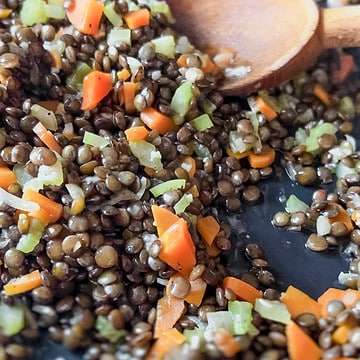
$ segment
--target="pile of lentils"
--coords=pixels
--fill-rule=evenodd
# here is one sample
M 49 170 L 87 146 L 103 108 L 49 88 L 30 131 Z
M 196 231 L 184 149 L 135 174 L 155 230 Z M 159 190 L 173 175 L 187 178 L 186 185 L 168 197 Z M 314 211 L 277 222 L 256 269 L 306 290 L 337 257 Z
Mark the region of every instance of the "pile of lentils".
M 164 282 L 175 274 L 175 270 L 159 259 L 160 244 L 150 208 L 155 204 L 171 208 L 195 184 L 199 193 L 180 216 L 187 220 L 196 249 L 196 265 L 190 276 L 193 280 L 200 277 L 207 283 L 207 293 L 199 307 L 187 303 L 186 312 L 176 325 L 180 331 L 197 326 L 191 316 L 205 322 L 207 312 L 224 310 L 235 295 L 221 286 L 223 278 L 229 274 L 221 252 L 231 250 L 232 243 L 231 228 L 223 222 L 215 242 L 221 253 L 209 257 L 204 242 L 192 222 L 193 217 L 238 212 L 243 202 L 256 203 L 262 198 L 257 184 L 273 175 L 274 166 L 258 169 L 252 168 L 246 160 L 228 156 L 229 131 L 238 131 L 249 144 L 258 142 L 275 149 L 281 163 L 295 170 L 294 181 L 307 186 L 330 184 L 334 176 L 327 166 L 328 151 L 352 132 L 354 115 L 342 110 L 341 98 L 350 96 L 356 111 L 360 81 L 357 72 L 339 85 L 333 77 L 339 67 L 340 52 L 336 50 L 324 52 L 314 66 L 298 78 L 269 91 L 268 95 L 276 98 L 284 94 L 292 99 L 271 123 L 261 116 L 257 134 L 246 114 L 249 110 L 245 99 L 225 99 L 216 88 L 221 75 L 201 73 L 201 58 L 185 37 L 174 34 L 165 15 L 155 14 L 148 25 L 131 31 L 132 45 L 108 46 L 106 36 L 112 26 L 104 16 L 101 25 L 101 34 L 96 37 L 85 35 L 70 27 L 66 20 L 52 21 L 42 25 L 24 26 L 17 15 L 23 2 L 16 0 L 0 0 L 0 7 L 14 10 L 10 16 L 0 20 L 0 164 L 13 168 L 16 164 L 23 165 L 27 173 L 36 177 L 38 166 L 54 163 L 54 155 L 31 130 L 39 120 L 31 115 L 31 106 L 40 101 L 56 101 L 63 105 L 63 111 L 55 113 L 59 129 L 53 133 L 62 150 L 64 185 L 46 185 L 41 193 L 64 206 L 63 218 L 47 227 L 38 246 L 29 255 L 15 249 L 23 230 L 14 217 L 15 209 L 7 205 L 0 205 L 0 226 L 2 233 L 0 253 L 0 287 L 16 277 L 39 269 L 43 285 L 25 294 L 12 297 L 0 291 L 0 303 L 24 305 L 28 310 L 25 327 L 18 336 L 7 336 L 0 331 L 0 359 L 32 359 L 38 340 L 44 330 L 50 339 L 74 351 L 80 351 L 85 360 L 142 359 L 152 344 L 157 301 L 164 295 Z M 179 130 L 161 135 L 156 131 L 150 131 L 147 141 L 155 145 L 161 155 L 164 169 L 155 171 L 150 177 L 130 150 L 124 131 L 130 127 L 143 124 L 138 113 L 147 106 L 155 107 L 165 115 L 172 116 L 170 101 L 175 91 L 187 75 L 177 64 L 176 60 L 157 53 L 149 40 L 165 34 L 176 36 L 176 58 L 183 52 L 194 53 L 189 59 L 189 69 L 196 69 L 197 76 L 193 91 L 196 96 Z M 313 314 L 302 314 L 295 320 L 325 349 L 324 358 L 329 359 L 341 356 L 359 356 L 360 305 L 346 311 L 342 302 L 329 304 L 329 317 L 318 321 Z M 288 359 L 284 325 L 264 319 L 255 311 L 253 323 L 260 332 L 256 337 L 241 336 L 242 359 Z M 81 111 L 81 94 L 66 85 L 66 79 L 74 70 L 78 61 L 86 62 L 91 68 L 113 74 L 114 90 L 91 111 Z M 352 195 L 360 193 L 360 179 L 357 173 L 349 179 L 339 179 L 337 191 L 316 190 L 309 213 L 297 214 L 296 225 L 299 230 L 308 219 L 313 222 L 317 212 L 330 212 L 329 200 L 348 205 Z M 257 279 L 256 283 L 267 299 L 276 300 L 281 296 L 275 278 L 268 269 L 264 253 L 258 244 L 248 244 L 246 248 L 249 270 Z M 128 114 L 117 95 L 124 83 L 116 77 L 117 71 L 128 67 L 127 56 L 135 57 L 141 62 L 144 71 L 139 76 L 140 87 L 135 99 L 136 112 Z M 315 156 L 296 143 L 294 132 L 299 127 L 309 129 L 321 119 L 334 124 L 338 130 L 335 137 L 321 139 L 321 152 Z M 43 47 L 44 42 L 53 41 L 60 27 L 69 27 L 59 38 L 65 45 L 60 71 L 54 71 L 50 54 Z M 332 344 L 330 333 L 352 316 L 359 323 L 348 343 L 341 346 Z M 68 183 L 80 185 L 85 194 L 86 207 L 80 214 L 72 215 L 70 209 L 72 200 L 64 186 Z M 214 344 L 210 344 L 204 349 L 183 348 L 178 351 L 190 359 L 224 358 Z M 115 330 L 124 331 L 123 341 L 116 344 L 103 337 L 97 330 L 95 324 L 99 317 L 105 318 Z M 211 102 L 214 107 L 211 116 L 214 126 L 200 133 L 188 121 L 203 113 L 204 104 Z M 152 186 L 171 179 L 186 179 L 186 189 L 171 190 L 154 199 L 149 190 Z M 85 130 L 110 140 L 112 146 L 103 148 L 91 147 L 82 142 Z M 196 174 L 192 177 L 179 165 L 183 156 L 193 156 L 196 161 Z M 331 106 L 324 104 L 313 92 L 315 83 L 320 83 L 332 97 Z M 128 1 L 114 0 L 114 10 L 121 15 L 128 11 Z M 325 238 L 326 243 L 335 247 L 338 237 L 346 236 L 338 229 Z M 349 242 L 359 245 L 360 231 L 357 227 L 350 235 Z M 12 184 L 7 191 L 21 197 L 22 191 L 20 184 Z M 281 226 L 294 225 L 291 218 L 283 214 Z M 194 150 L 194 143 L 207 152 L 202 159 Z M 346 161 L 360 165 L 355 151 Z M 74 136 L 68 137 L 68 123 L 73 125 Z M 185 282 L 175 290 L 181 292 L 189 285 Z M 350 269 L 359 269 L 354 262 L 360 262 L 357 256 Z M 360 251 L 357 247 L 353 252 L 359 257 Z M 243 280 L 252 280 L 244 273 Z M 138 199 L 140 189 L 144 194 Z

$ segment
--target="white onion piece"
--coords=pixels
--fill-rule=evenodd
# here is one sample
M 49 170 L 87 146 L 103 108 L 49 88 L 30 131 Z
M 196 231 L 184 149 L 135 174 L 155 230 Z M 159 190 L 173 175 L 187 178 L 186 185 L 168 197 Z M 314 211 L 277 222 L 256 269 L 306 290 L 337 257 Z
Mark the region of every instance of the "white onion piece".
M 317 233 L 319 236 L 323 236 L 329 234 L 331 230 L 331 225 L 329 220 L 326 216 L 320 215 L 319 215 L 317 219 L 316 225 Z
M 1 188 L 0 189 L 0 201 L 5 204 L 14 208 L 17 209 L 25 211 L 36 211 L 40 209 L 40 207 L 37 203 L 20 198 L 8 192 Z

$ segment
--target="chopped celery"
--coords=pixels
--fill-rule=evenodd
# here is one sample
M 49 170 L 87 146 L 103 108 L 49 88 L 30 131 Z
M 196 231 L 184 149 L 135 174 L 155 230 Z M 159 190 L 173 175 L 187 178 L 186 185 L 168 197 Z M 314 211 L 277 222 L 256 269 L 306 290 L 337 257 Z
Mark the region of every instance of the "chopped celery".
M 47 109 L 37 104 L 33 104 L 31 107 L 30 115 L 35 117 L 49 130 L 55 131 L 58 129 L 58 125 L 56 117 L 53 111 Z
M 295 138 L 298 144 L 300 145 L 305 144 L 305 143 L 307 136 L 306 132 L 304 128 L 301 127 L 297 129 L 295 133 Z
M 193 199 L 193 198 L 192 194 L 184 194 L 181 198 L 174 206 L 174 210 L 176 214 L 179 214 L 185 211 L 186 208 L 192 203 Z
M 315 151 L 319 150 L 318 138 L 323 135 L 326 134 L 335 134 L 336 130 L 334 125 L 332 123 L 328 123 L 324 122 L 326 123 L 319 124 L 315 126 L 311 129 L 310 130 L 309 136 L 307 137 L 305 141 L 306 149 L 308 152 L 315 152 Z
M 58 186 L 62 185 L 64 181 L 64 177 L 62 165 L 60 160 L 57 160 L 54 165 L 49 166 L 47 165 L 40 165 L 38 169 L 37 179 L 41 181 L 44 185 L 54 185 Z
M 151 168 L 155 170 L 162 170 L 163 168 L 161 154 L 154 145 L 144 140 L 138 140 L 136 141 L 129 141 L 129 146 L 131 151 L 135 157 L 137 157 L 141 165 L 147 167 Z
M 25 311 L 24 307 L 19 305 L 11 306 L 4 303 L 0 303 L 0 327 L 4 335 L 8 336 L 12 336 L 17 334 L 24 328 L 25 324 Z
M 356 112 L 355 109 L 355 105 L 351 97 L 349 96 L 344 96 L 344 97 L 340 99 L 340 110 L 344 113 L 348 115 L 350 119 L 354 117 Z
M 103 137 L 94 133 L 87 131 L 85 131 L 83 138 L 83 143 L 88 145 L 97 147 L 101 149 L 106 147 L 110 145 L 110 143 L 108 139 L 106 139 Z
M 121 43 L 124 43 L 131 46 L 131 31 L 130 29 L 120 28 L 114 28 L 108 33 L 107 38 L 107 44 L 110 46 L 115 46 Z
M 77 63 L 74 70 L 66 79 L 66 84 L 76 90 L 81 90 L 82 88 L 83 80 L 87 74 L 88 75 L 92 70 L 90 66 L 83 62 L 77 62 Z
M 148 5 L 151 11 L 152 15 L 162 14 L 166 16 L 167 20 L 171 23 L 173 23 L 175 21 L 171 13 L 171 12 L 170 8 L 166 2 L 167 1 L 149 0 Z
M 233 318 L 234 326 L 234 335 L 243 335 L 248 333 L 252 322 L 252 312 L 253 306 L 250 302 L 240 301 L 234 300 L 236 301 L 229 301 L 228 305 L 228 309 L 231 314 Z
M 47 0 L 47 3 L 51 5 L 55 5 L 62 6 L 62 8 L 64 4 L 64 0 Z
M 198 158 L 203 159 L 211 157 L 211 154 L 207 146 L 204 145 L 196 141 L 195 141 L 193 142 L 192 143 L 192 147 L 196 154 Z
M 139 9 L 139 7 L 134 1 L 130 0 L 124 0 L 127 2 L 128 6 L 128 11 L 135 11 Z
M 284 304 L 279 301 L 275 301 L 261 298 L 256 298 L 254 308 L 263 318 L 285 324 L 289 323 L 291 319 L 291 315 L 287 308 L 285 304 Z
M 156 52 L 165 56 L 172 59 L 174 58 L 175 48 L 175 41 L 173 36 L 171 35 L 166 35 L 159 37 L 152 40 L 151 41 L 155 46 L 155 50 Z
M 175 190 L 185 188 L 186 183 L 186 179 L 172 179 L 174 180 L 169 180 L 154 186 L 150 188 L 150 192 L 156 197 L 160 196 L 171 190 Z
M 203 114 L 199 116 L 190 121 L 190 123 L 196 130 L 200 131 L 204 131 L 212 127 L 213 127 L 213 123 L 208 114 Z
M 35 218 L 30 218 L 30 221 L 28 233 L 24 234 L 22 234 L 20 238 L 16 247 L 16 249 L 24 253 L 28 253 L 32 252 L 39 243 L 44 232 L 46 225 L 42 222 L 39 220 Z
M 105 16 L 113 26 L 119 26 L 123 25 L 123 20 L 121 14 L 118 14 L 114 9 L 114 3 L 112 2 L 105 5 L 103 11 Z
M 193 94 L 192 89 L 193 83 L 190 81 L 185 81 L 177 88 L 171 100 L 170 106 L 172 110 L 175 114 L 174 121 L 178 126 L 183 123 L 185 115 L 187 114 L 190 109 L 193 98 Z
M 55 4 L 46 4 L 44 5 L 45 11 L 45 13 L 48 18 L 51 18 L 59 20 L 65 19 L 65 11 L 63 7 L 63 6 Z
M 292 194 L 288 197 L 288 198 L 286 202 L 285 208 L 287 212 L 291 214 L 297 212 L 305 212 L 309 207 L 306 203 L 299 199 L 296 195 Z
M 98 331 L 100 335 L 112 343 L 117 343 L 122 339 L 124 338 L 126 334 L 126 330 L 119 330 L 113 327 L 113 326 L 107 318 L 108 317 L 102 316 L 98 316 L 95 323 L 95 327 L 97 331 Z
M 185 329 L 183 333 L 186 339 L 186 342 L 191 345 L 190 346 L 191 348 L 200 350 L 204 347 L 205 343 L 204 334 L 203 330 L 196 327 L 197 328 L 191 329 Z
M 216 110 L 216 105 L 213 103 L 208 99 L 205 99 L 201 101 L 199 105 L 200 105 L 201 109 L 207 114 L 211 114 L 210 115 Z
M 314 113 L 312 109 L 310 107 L 303 112 L 297 115 L 296 119 L 296 123 L 299 124 L 306 124 L 311 121 L 314 120 Z
M 47 17 L 45 8 L 46 2 L 43 0 L 24 0 L 21 7 L 20 12 L 20 18 L 23 24 L 29 26 L 31 26 L 37 23 L 45 23 L 48 21 L 48 17 Z
M 207 332 L 211 332 L 213 331 L 221 328 L 226 330 L 230 333 L 233 334 L 234 329 L 233 328 L 234 323 L 233 322 L 233 318 L 230 312 L 228 311 L 218 311 L 214 312 L 209 312 L 207 313 L 207 317 L 208 325 L 206 329 Z

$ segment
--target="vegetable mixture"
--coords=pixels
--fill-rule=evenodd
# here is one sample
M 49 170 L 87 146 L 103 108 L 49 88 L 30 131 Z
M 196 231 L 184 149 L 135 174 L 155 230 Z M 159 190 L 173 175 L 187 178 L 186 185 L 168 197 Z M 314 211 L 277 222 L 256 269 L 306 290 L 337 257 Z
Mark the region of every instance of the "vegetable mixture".
M 226 68 L 223 63 L 199 51 L 184 37 L 170 29 L 174 21 L 166 2 L 159 0 L 0 0 L 0 359 L 33 359 L 38 339 L 45 335 L 87 360 L 138 359 L 177 359 L 184 355 L 189 359 L 289 359 L 294 360 L 357 359 L 360 355 L 360 161 L 352 131 L 353 121 L 360 109 L 360 80 L 353 57 L 342 50 L 327 50 L 312 68 L 277 88 L 252 94 L 243 99 L 225 99 L 217 89 Z M 283 211 L 274 214 L 273 225 L 295 231 L 305 231 L 308 236 L 303 250 L 322 252 L 342 245 L 351 258 L 348 271 L 338 274 L 343 288 L 329 288 L 316 300 L 294 286 L 280 289 L 262 248 L 256 243 L 247 243 L 245 249 L 248 271 L 237 277 L 227 268 L 224 254 L 230 251 L 234 240 L 230 226 L 221 220 L 221 213 L 233 214 L 241 211 L 243 203 L 256 204 L 263 198 L 257 184 L 272 176 L 281 165 L 293 181 L 303 186 L 316 186 L 310 205 L 293 194 L 287 198 Z

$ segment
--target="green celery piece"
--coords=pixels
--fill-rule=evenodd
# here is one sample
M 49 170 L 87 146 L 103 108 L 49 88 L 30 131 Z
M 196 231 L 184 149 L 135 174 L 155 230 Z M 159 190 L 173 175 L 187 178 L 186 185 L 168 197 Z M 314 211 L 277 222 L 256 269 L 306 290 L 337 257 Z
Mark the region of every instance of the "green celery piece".
M 45 7 L 46 3 L 44 0 L 24 0 L 21 7 L 20 12 L 20 18 L 23 24 L 29 26 L 31 26 L 37 23 L 46 23 L 48 20 Z
M 114 3 L 112 2 L 107 4 L 106 4 L 103 11 L 105 16 L 113 26 L 122 26 L 123 24 L 123 20 L 121 14 L 116 13 L 116 12 L 114 9 Z
M 184 194 L 181 198 L 174 206 L 174 210 L 176 214 L 179 214 L 185 211 L 186 208 L 192 203 L 193 199 L 193 198 L 192 194 Z
M 217 311 L 213 312 L 208 312 L 207 315 L 208 326 L 206 330 L 210 330 L 211 331 L 216 330 L 220 328 L 222 328 L 232 334 L 234 334 L 234 323 L 233 318 L 230 312 L 228 311 Z
M 150 0 L 148 4 L 149 7 L 152 14 L 153 15 L 162 14 L 166 16 L 167 20 L 171 23 L 175 22 L 174 21 L 174 19 L 171 13 L 170 7 L 168 5 L 165 1 L 151 0 Z
M 126 28 L 114 28 L 108 33 L 107 38 L 107 42 L 109 46 L 116 46 L 116 44 L 120 43 L 124 43 L 131 46 L 131 30 Z
M 29 229 L 28 233 L 21 235 L 21 236 L 18 243 L 16 247 L 16 249 L 24 253 L 28 253 L 32 252 L 39 243 L 46 227 L 44 223 L 43 223 L 39 220 L 35 218 L 31 218 L 30 221 Z
M 304 212 L 310 207 L 306 203 L 299 199 L 296 195 L 292 194 L 288 197 L 285 206 L 286 211 L 291 214 L 297 212 Z
M 205 99 L 201 101 L 199 105 L 200 105 L 201 109 L 207 114 L 211 114 L 210 115 L 216 110 L 216 105 L 209 100 L 207 99 Z
M 185 188 L 186 183 L 186 179 L 172 179 L 174 180 L 169 180 L 162 183 L 156 185 L 152 187 L 149 191 L 156 197 L 160 196 L 169 191 L 172 190 L 182 189 Z
M 137 157 L 141 165 L 151 168 L 155 170 L 162 170 L 163 168 L 161 154 L 154 145 L 144 140 L 138 140 L 134 141 L 129 141 L 129 146 L 132 153 L 135 157 Z
M 204 334 L 203 330 L 202 330 L 198 328 L 193 328 L 195 329 L 185 329 L 183 333 L 186 339 L 186 342 L 193 348 L 201 350 L 204 348 L 205 343 Z
M 353 118 L 355 115 L 356 111 L 354 102 L 350 96 L 344 96 L 344 97 L 340 99 L 340 110 L 341 110 L 351 118 Z
M 60 20 L 65 19 L 65 11 L 63 6 L 55 4 L 45 4 L 44 7 L 46 16 L 49 18 Z
M 287 308 L 285 304 L 284 304 L 279 301 L 265 299 L 261 298 L 256 298 L 254 308 L 263 318 L 270 320 L 281 323 L 285 324 L 289 323 L 291 319 L 291 315 Z
M 166 35 L 158 37 L 150 41 L 155 45 L 155 52 L 163 55 L 169 58 L 173 59 L 175 55 L 175 41 L 173 36 L 171 35 Z
M 37 179 L 41 181 L 43 185 L 54 185 L 59 186 L 63 184 L 64 180 L 64 176 L 63 171 L 62 164 L 60 160 L 57 160 L 54 165 L 48 166 L 50 165 L 40 165 L 38 169 Z
M 214 125 L 211 119 L 208 114 L 203 114 L 199 116 L 190 121 L 190 124 L 197 130 L 202 132 L 210 128 Z
M 248 333 L 250 329 L 250 325 L 252 324 L 252 318 L 253 320 L 252 313 L 253 305 L 249 302 L 234 300 L 236 301 L 229 301 L 228 305 L 228 309 L 233 317 L 234 325 L 234 335 L 243 335 Z
M 127 2 L 128 6 L 128 10 L 131 11 L 135 11 L 139 9 L 139 7 L 134 1 L 130 0 L 124 0 Z
M 83 62 L 77 62 L 77 63 L 73 72 L 66 78 L 66 82 L 67 86 L 71 87 L 76 90 L 81 90 L 82 88 L 83 80 L 87 74 L 88 75 L 92 70 L 90 66 Z
M 196 154 L 199 159 L 204 159 L 212 156 L 208 148 L 204 145 L 196 141 L 193 141 L 192 143 L 192 147 Z
M 95 323 L 95 327 L 97 331 L 98 331 L 100 335 L 112 343 L 117 343 L 125 337 L 127 332 L 124 330 L 119 330 L 113 327 L 109 320 L 104 316 L 98 316 Z
M 0 303 L 0 328 L 2 328 L 2 332 L 7 336 L 12 336 L 17 334 L 24 328 L 25 324 L 25 311 L 24 307 L 19 305 L 11 306 L 4 303 Z
M 331 123 L 325 123 L 327 122 L 320 124 L 319 124 L 315 126 L 311 129 L 308 137 L 306 138 L 305 143 L 306 147 L 306 151 L 310 152 L 314 152 L 318 150 L 319 150 L 318 138 L 323 135 L 326 134 L 335 134 L 336 130 L 335 126 Z
M 110 143 L 108 139 L 106 139 L 103 137 L 94 133 L 87 131 L 85 131 L 83 138 L 83 143 L 88 145 L 91 146 L 99 147 L 101 149 L 106 147 L 110 145 Z
M 185 115 L 187 114 L 190 109 L 193 98 L 193 94 L 192 89 L 193 83 L 190 81 L 185 81 L 177 88 L 171 100 L 170 106 L 172 110 L 175 114 L 174 118 L 174 122 L 178 125 L 182 124 L 184 120 Z

